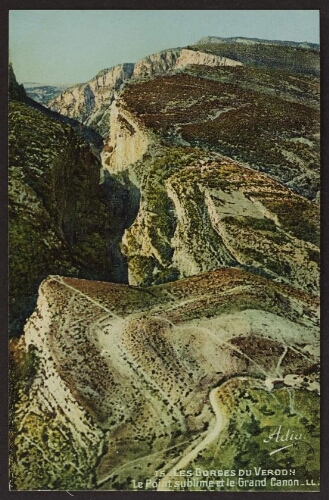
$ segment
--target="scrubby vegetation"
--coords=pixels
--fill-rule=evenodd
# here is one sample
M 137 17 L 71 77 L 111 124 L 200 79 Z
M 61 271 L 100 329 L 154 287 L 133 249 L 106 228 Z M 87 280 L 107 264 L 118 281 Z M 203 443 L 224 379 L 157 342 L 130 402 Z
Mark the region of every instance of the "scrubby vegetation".
M 209 79 L 198 76 L 180 75 L 162 77 L 137 84 L 129 84 L 125 90 L 124 99 L 125 105 L 135 112 L 143 123 L 154 130 L 168 141 L 175 143 L 181 139 L 193 146 L 214 150 L 245 163 L 258 170 L 263 171 L 291 187 L 302 195 L 314 198 L 319 189 L 319 142 L 317 136 L 319 129 L 319 111 L 313 106 L 309 105 L 308 96 L 312 93 L 312 103 L 316 97 L 316 92 L 311 92 L 312 85 L 319 85 L 308 78 L 288 75 L 282 80 L 280 71 L 273 72 L 272 87 L 274 94 L 270 95 L 258 90 L 260 85 L 253 89 L 252 80 L 257 77 L 252 73 L 259 70 L 237 68 L 208 70 L 211 74 L 221 75 L 216 79 Z M 298 95 L 298 99 L 292 98 L 291 92 Z M 270 79 L 268 70 L 264 79 Z M 289 77 L 294 90 L 290 90 Z
M 193 65 L 186 68 L 184 72 L 190 75 L 209 79 L 225 83 L 237 85 L 242 88 L 256 91 L 262 94 L 266 94 L 282 98 L 289 101 L 298 102 L 302 104 L 311 105 L 318 108 L 320 96 L 320 82 L 318 77 L 310 75 L 298 75 L 285 71 L 268 67 L 264 68 L 260 68 L 253 66 L 229 67 L 214 67 Z
M 231 402 L 232 413 L 228 415 L 228 423 L 220 438 L 200 454 L 195 462 L 190 464 L 191 469 L 198 467 L 207 477 L 207 471 L 215 468 L 235 471 L 232 487 L 228 488 L 226 482 L 221 489 L 227 491 L 317 491 L 319 487 L 319 465 L 316 458 L 319 454 L 320 423 L 318 410 L 319 398 L 316 394 L 303 390 L 295 390 L 293 394 L 286 388 L 278 388 L 271 394 L 260 388 L 256 381 L 240 381 L 238 379 L 224 384 L 219 393 L 223 408 Z M 294 471 L 293 475 L 277 477 L 271 481 L 271 476 L 257 474 L 258 470 L 288 469 Z M 268 437 L 279 430 L 281 437 L 286 437 L 289 429 L 289 437 L 294 439 L 287 442 L 276 442 Z M 282 479 L 291 481 L 282 484 Z M 272 453 L 281 446 L 282 450 Z M 238 473 L 239 469 L 241 471 L 240 480 Z M 202 472 L 198 473 L 202 478 Z M 295 481 L 291 482 L 292 477 Z
M 187 467 L 206 469 L 263 467 L 267 458 L 268 465 L 280 467 L 284 455 L 268 457 L 273 448 L 263 442 L 273 426 L 293 424 L 295 431 L 307 433 L 307 439 L 314 450 L 314 461 L 308 470 L 314 474 L 318 472 L 318 397 L 311 387 L 318 379 L 315 371 L 317 326 L 316 311 L 318 301 L 312 296 L 297 290 L 236 269 L 222 269 L 170 283 L 142 289 L 125 285 L 58 277 L 49 278 L 41 286 L 42 303 L 29 323 L 28 355 L 14 346 L 14 374 L 27 384 L 15 405 L 14 422 L 22 430 L 13 434 L 12 486 L 22 489 L 62 489 L 72 487 L 83 489 L 135 489 L 132 479 L 144 481 L 161 468 L 168 470 L 212 432 L 215 423 L 209 400 L 210 390 L 219 387 L 220 409 L 225 426 L 215 441 L 209 443 Z M 304 473 L 302 456 L 294 448 L 289 451 L 293 467 Z M 301 390 L 293 389 L 285 378 L 292 375 L 300 379 Z M 264 385 L 265 377 L 276 387 L 271 391 Z
M 206 44 L 192 45 L 186 47 L 192 50 L 199 50 L 204 52 L 234 59 L 248 65 L 267 68 L 276 68 L 293 73 L 319 75 L 320 67 L 320 56 L 319 51 L 308 49 L 295 47 L 283 46 L 275 44 L 254 44 L 232 43 L 223 43 Z
M 140 208 L 136 221 L 124 234 L 123 250 L 128 259 L 130 278 L 133 283 L 147 285 L 156 284 L 224 266 L 239 266 L 272 279 L 278 278 L 309 291 L 318 292 L 319 227 L 319 210 L 316 204 L 292 192 L 267 176 L 211 153 L 206 153 L 197 148 L 165 146 L 160 151 L 151 149 L 134 167 L 142 195 Z M 308 262 L 311 254 L 313 262 Z

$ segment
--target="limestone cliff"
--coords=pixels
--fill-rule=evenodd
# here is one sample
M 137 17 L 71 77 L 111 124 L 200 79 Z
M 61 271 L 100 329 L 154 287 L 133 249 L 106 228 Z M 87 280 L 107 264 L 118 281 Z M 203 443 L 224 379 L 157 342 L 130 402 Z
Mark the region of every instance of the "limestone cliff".
M 79 120 L 83 123 L 91 126 L 101 133 L 105 138 L 109 132 L 110 112 L 110 107 L 116 92 L 125 82 L 132 78 L 139 78 L 150 77 L 166 73 L 174 68 L 177 59 L 180 53 L 180 49 L 175 49 L 148 56 L 139 61 L 135 64 L 128 63 L 104 70 L 98 75 L 90 81 L 84 84 L 73 86 L 65 91 L 58 97 L 47 104 L 50 108 L 63 114 Z
M 167 73 L 174 69 L 178 59 L 179 59 L 181 53 L 181 49 L 170 49 L 148 56 L 137 62 L 134 66 L 133 77 L 140 78 L 156 76 Z
M 101 71 L 98 75 L 90 81 L 86 83 L 70 87 L 54 100 L 49 103 L 49 107 L 53 110 L 70 117 L 76 119 L 85 124 L 91 126 L 96 130 L 101 133 L 108 130 L 107 120 L 109 119 L 108 109 L 113 99 L 115 91 L 120 87 L 123 82 L 131 77 L 133 70 L 133 64 L 122 64 L 106 70 Z
M 115 174 L 126 171 L 129 172 L 129 167 L 137 161 L 141 159 L 143 155 L 154 141 L 154 134 L 144 126 L 137 116 L 133 115 L 119 100 L 115 100 L 111 107 L 111 113 L 110 125 L 111 133 L 104 142 L 104 147 L 102 153 L 102 163 L 104 168 Z
M 199 51 L 195 51 L 187 49 L 182 49 L 174 67 L 176 69 L 183 68 L 190 65 L 199 65 L 213 67 L 218 67 L 223 66 L 228 67 L 244 66 L 241 62 L 228 58 L 206 53 Z

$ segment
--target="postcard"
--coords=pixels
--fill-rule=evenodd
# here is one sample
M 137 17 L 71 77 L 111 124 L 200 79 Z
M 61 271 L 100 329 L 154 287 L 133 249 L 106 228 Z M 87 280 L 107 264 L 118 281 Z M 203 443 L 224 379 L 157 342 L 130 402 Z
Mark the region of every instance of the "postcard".
M 319 10 L 11 10 L 9 20 L 9 134 L 10 491 L 95 491 L 320 492 L 320 64 Z

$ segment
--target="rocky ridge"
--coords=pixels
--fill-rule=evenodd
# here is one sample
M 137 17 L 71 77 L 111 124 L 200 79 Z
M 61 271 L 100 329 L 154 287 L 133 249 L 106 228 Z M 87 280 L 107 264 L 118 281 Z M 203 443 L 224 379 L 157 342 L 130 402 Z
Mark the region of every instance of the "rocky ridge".
M 293 382 L 304 399 L 311 401 L 317 393 L 318 330 L 317 301 L 312 296 L 238 270 L 224 269 L 144 290 L 128 286 L 52 276 L 41 284 L 37 308 L 26 326 L 24 342 L 35 373 L 28 389 L 21 388 L 21 398 L 15 416 L 17 431 L 13 445 L 17 451 L 12 477 L 19 489 L 133 489 L 137 481 L 156 480 L 156 470 L 167 470 L 187 452 L 189 443 L 198 443 L 214 426 L 214 418 L 208 398 L 209 387 L 218 387 L 221 412 L 228 416 L 236 405 L 233 401 L 246 386 L 242 377 L 249 379 L 251 399 L 256 390 L 260 401 L 244 412 L 246 418 L 253 419 L 266 400 L 268 416 L 277 405 L 283 412 L 287 403 L 285 394 Z M 231 455 L 232 467 L 237 467 L 239 452 L 249 453 L 246 444 Z M 271 421 L 264 425 L 259 414 L 256 421 L 264 433 Z M 217 444 L 225 456 L 227 444 Z M 298 462 L 298 456 L 292 449 L 291 460 Z M 307 421 L 310 417 L 305 409 L 299 408 Z M 153 483 L 144 489 L 155 489 L 159 485 Z M 268 390 L 273 391 L 274 398 L 267 397 Z M 292 408 L 287 415 L 294 420 Z M 232 378 L 228 389 L 225 381 Z
M 238 37 L 224 38 L 213 36 L 207 36 L 200 39 L 197 44 L 235 44 L 258 45 L 269 45 L 289 47 L 299 48 L 306 49 L 312 49 L 317 51 L 321 50 L 319 44 L 307 42 L 308 41 L 302 42 L 285 41 L 277 40 L 267 40 L 254 38 Z
M 204 53 L 186 49 L 171 49 L 147 57 L 134 64 L 125 64 L 101 71 L 96 77 L 87 83 L 71 87 L 47 104 L 51 109 L 78 120 L 100 132 L 104 136 L 108 135 L 109 128 L 109 108 L 115 96 L 115 92 L 120 88 L 123 83 L 133 79 L 149 78 L 179 70 L 191 64 L 202 64 L 213 67 L 224 66 L 240 66 L 242 63 L 215 55 L 209 55 Z

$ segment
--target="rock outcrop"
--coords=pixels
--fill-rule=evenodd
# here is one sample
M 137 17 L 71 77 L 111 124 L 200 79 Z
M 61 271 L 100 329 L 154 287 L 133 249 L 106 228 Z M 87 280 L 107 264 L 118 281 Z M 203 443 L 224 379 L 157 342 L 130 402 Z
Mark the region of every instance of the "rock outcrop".
M 175 49 L 148 56 L 134 64 L 127 63 L 103 70 L 94 78 L 89 82 L 71 87 L 65 91 L 59 96 L 47 104 L 51 109 L 57 111 L 64 115 L 74 118 L 87 125 L 91 126 L 106 137 L 109 131 L 110 113 L 110 107 L 116 93 L 123 84 L 133 78 L 145 78 L 167 73 L 173 69 L 180 53 L 180 49 Z
M 179 58 L 181 53 L 181 49 L 170 49 L 146 57 L 135 63 L 133 73 L 133 78 L 139 78 L 152 77 L 168 73 L 174 69 Z
M 203 52 L 199 51 L 195 51 L 187 49 L 182 49 L 174 67 L 176 69 L 184 68 L 190 65 L 199 65 L 213 67 L 222 67 L 220 66 L 231 67 L 242 66 L 244 65 L 240 62 L 232 59 L 211 54 L 207 54 Z
M 110 122 L 111 132 L 110 136 L 104 141 L 104 147 L 102 153 L 102 163 L 105 169 L 115 174 L 122 172 L 133 174 L 128 167 L 141 159 L 146 152 L 148 148 L 155 140 L 154 134 L 144 126 L 141 121 L 117 100 L 111 105 L 111 118 Z

